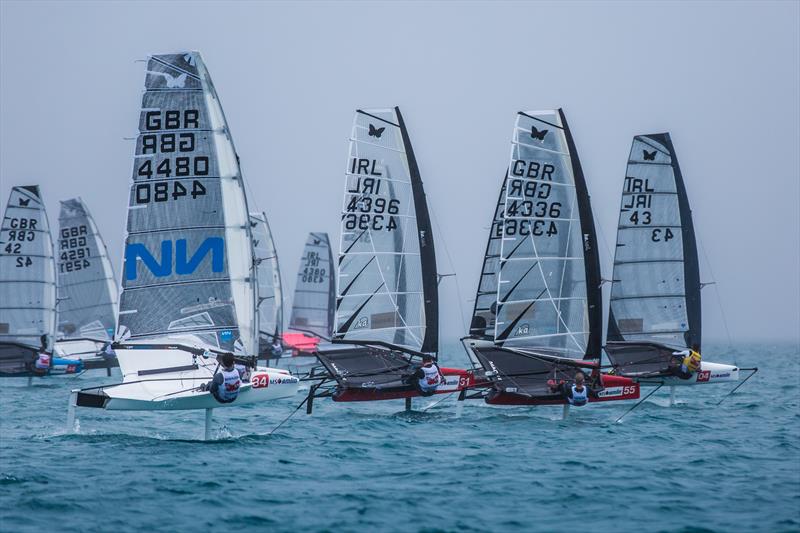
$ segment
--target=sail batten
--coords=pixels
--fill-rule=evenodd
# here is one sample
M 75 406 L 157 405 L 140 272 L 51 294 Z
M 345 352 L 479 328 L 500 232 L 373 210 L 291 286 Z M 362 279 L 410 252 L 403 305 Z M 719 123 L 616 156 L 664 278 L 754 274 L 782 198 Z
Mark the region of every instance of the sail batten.
M 152 56 L 148 59 L 131 183 L 119 323 L 126 337 L 151 341 L 181 339 L 187 343 L 252 354 L 257 350 L 256 278 L 253 274 L 251 230 L 238 159 L 216 91 L 198 52 Z

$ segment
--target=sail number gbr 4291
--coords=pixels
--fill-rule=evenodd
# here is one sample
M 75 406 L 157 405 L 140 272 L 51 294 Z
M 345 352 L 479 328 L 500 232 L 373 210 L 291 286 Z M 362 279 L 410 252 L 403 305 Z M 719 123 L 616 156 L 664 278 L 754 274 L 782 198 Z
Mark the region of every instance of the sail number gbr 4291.
M 200 179 L 179 179 L 209 176 L 210 170 L 209 155 L 194 155 L 197 148 L 196 132 L 185 130 L 200 129 L 200 113 L 198 109 L 186 109 L 184 110 L 151 110 L 145 112 L 139 159 L 145 158 L 136 165 L 136 181 L 134 199 L 136 204 L 146 204 L 157 202 L 177 201 L 183 199 L 195 199 L 206 194 L 206 188 Z
M 382 174 L 375 159 L 352 158 L 350 168 L 351 177 L 357 180 L 346 190 L 346 202 L 343 223 L 346 230 L 392 231 L 398 228 L 397 216 L 400 211 L 400 200 L 396 198 L 388 198 L 384 195 L 389 194 L 388 186 L 383 183 Z

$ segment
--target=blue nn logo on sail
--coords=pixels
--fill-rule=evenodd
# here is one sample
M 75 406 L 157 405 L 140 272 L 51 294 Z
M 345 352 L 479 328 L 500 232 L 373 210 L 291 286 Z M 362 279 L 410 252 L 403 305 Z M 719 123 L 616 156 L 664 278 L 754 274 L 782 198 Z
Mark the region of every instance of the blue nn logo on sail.
M 224 239 L 220 237 L 209 237 L 202 242 L 190 257 L 188 257 L 186 239 L 180 239 L 174 242 L 170 240 L 161 241 L 160 261 L 154 257 L 143 243 L 130 243 L 126 245 L 125 254 L 125 274 L 126 280 L 137 280 L 137 260 L 141 259 L 142 264 L 156 277 L 166 277 L 173 274 L 173 254 L 174 256 L 174 272 L 178 275 L 186 275 L 194 273 L 204 261 L 207 256 L 211 254 L 211 271 L 215 273 L 224 272 Z

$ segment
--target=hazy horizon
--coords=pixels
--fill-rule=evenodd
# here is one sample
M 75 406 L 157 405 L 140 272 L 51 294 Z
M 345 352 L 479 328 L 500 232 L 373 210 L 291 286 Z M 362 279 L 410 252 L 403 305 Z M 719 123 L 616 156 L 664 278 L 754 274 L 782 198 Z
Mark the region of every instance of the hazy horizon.
M 420 168 L 434 224 L 439 273 L 458 273 L 440 284 L 441 335 L 445 343 L 465 335 L 495 203 L 507 163 L 516 111 L 563 107 L 573 133 L 592 200 L 604 277 L 610 277 L 621 189 L 633 135 L 670 131 L 686 184 L 700 247 L 701 281 L 718 283 L 703 290 L 703 338 L 710 343 L 728 342 L 716 294 L 718 290 L 733 341 L 800 342 L 800 2 L 679 3 L 286 3 L 0 2 L 0 201 L 4 210 L 11 186 L 40 184 L 52 226 L 57 226 L 59 200 L 81 195 L 96 219 L 119 277 L 129 189 L 145 66 L 147 54 L 200 50 L 224 107 L 246 182 L 251 211 L 265 211 L 272 226 L 286 295 L 291 299 L 299 259 L 308 231 L 328 231 L 337 254 L 348 139 L 355 108 L 400 106 Z

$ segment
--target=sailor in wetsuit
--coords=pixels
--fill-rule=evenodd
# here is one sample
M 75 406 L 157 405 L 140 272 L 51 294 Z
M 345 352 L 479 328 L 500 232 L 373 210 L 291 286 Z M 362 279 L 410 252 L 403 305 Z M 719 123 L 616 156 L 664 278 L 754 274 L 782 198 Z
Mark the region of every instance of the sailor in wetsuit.
M 441 370 L 435 362 L 433 356 L 424 356 L 422 366 L 417 369 L 412 376 L 413 382 L 418 391 L 424 396 L 429 396 L 434 394 L 440 385 L 444 384 L 446 380 Z
M 571 405 L 578 407 L 586 405 L 590 397 L 597 398 L 597 392 L 590 389 L 585 383 L 585 377 L 582 371 L 577 371 L 574 378 L 574 384 L 568 387 L 563 379 L 557 385 L 555 380 L 549 380 L 547 383 L 552 393 L 560 393 L 567 402 Z
M 690 349 L 681 351 L 673 352 L 672 356 L 672 360 L 667 372 L 684 380 L 691 379 L 694 375 L 701 367 L 701 356 L 695 345 Z
M 227 353 L 221 356 L 221 369 L 216 373 L 211 381 L 205 384 L 201 385 L 200 390 L 205 391 L 209 391 L 215 399 L 221 403 L 230 403 L 236 400 L 238 396 L 242 381 L 242 373 L 236 368 L 234 354 Z

